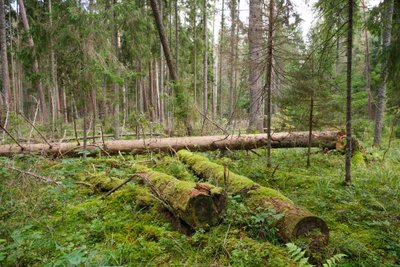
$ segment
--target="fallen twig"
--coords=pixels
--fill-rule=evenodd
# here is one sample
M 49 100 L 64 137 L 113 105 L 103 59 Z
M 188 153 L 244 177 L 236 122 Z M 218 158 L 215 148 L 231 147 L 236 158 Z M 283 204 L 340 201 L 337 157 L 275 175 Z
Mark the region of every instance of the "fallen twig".
M 34 173 L 33 172 L 21 170 L 13 167 L 5 167 L 7 168 L 20 173 L 23 174 L 31 176 L 37 179 L 47 183 L 52 183 L 58 186 L 62 185 L 61 184 L 60 182 L 55 181 L 51 179 Z
M 26 149 L 10 134 L 12 133 L 9 133 L 0 123 L 0 128 L 16 143 L 21 149 L 22 150 Z
M 129 178 L 127 179 L 119 185 L 109 191 L 104 195 L 99 198 L 100 200 L 104 200 L 107 196 L 111 195 L 111 194 L 119 189 L 129 182 L 133 180 L 135 177 L 139 177 L 142 178 L 138 175 L 135 174 L 133 175 Z

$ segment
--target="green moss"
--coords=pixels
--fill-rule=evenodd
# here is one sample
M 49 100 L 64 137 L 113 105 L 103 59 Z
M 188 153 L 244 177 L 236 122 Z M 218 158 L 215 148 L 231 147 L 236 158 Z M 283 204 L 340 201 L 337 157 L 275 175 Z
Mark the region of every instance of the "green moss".
M 219 185 L 225 185 L 231 193 L 235 193 L 247 188 L 254 186 L 260 187 L 259 189 L 250 191 L 252 197 L 250 197 L 256 201 L 260 201 L 264 197 L 271 197 L 292 203 L 290 200 L 277 191 L 273 189 L 262 187 L 250 179 L 244 176 L 239 175 L 230 171 L 222 166 L 215 163 L 209 161 L 208 158 L 198 155 L 192 153 L 186 150 L 181 150 L 176 153 L 180 159 L 189 164 L 194 171 L 199 175 L 211 181 L 215 181 Z
M 138 160 L 148 160 L 146 156 L 138 158 L 124 155 L 125 160 L 119 157 L 98 158 L 50 160 L 35 156 L 24 156 L 12 158 L 0 158 L 0 164 L 11 164 L 20 169 L 30 169 L 37 174 L 50 177 L 62 182 L 64 186 L 59 188 L 44 184 L 28 177 L 18 177 L 12 172 L 0 171 L 0 236 L 7 241 L 0 243 L 0 255 L 7 257 L 0 261 L 0 266 L 70 266 L 68 258 L 79 257 L 83 265 L 92 266 L 183 266 L 293 266 L 283 246 L 250 239 L 242 227 L 225 222 L 206 231 L 197 231 L 193 237 L 187 237 L 175 230 L 159 211 L 160 203 L 153 198 L 148 188 L 131 182 L 102 201 L 97 200 L 104 192 L 94 191 L 83 185 L 75 185 L 74 181 L 84 181 L 85 177 L 98 173 L 123 180 L 136 171 L 131 166 Z M 318 256 L 318 262 L 322 262 L 339 252 L 347 254 L 342 266 L 379 266 L 388 267 L 397 266 L 400 253 L 398 238 L 400 234 L 399 213 L 400 154 L 399 141 L 395 139 L 382 162 L 384 150 L 377 148 L 368 148 L 366 155 L 375 155 L 368 163 L 368 167 L 357 165 L 352 171 L 353 181 L 351 186 L 343 186 L 343 155 L 336 153 L 313 153 L 310 168 L 305 168 L 305 149 L 272 149 L 272 162 L 280 164 L 272 178 L 272 170 L 265 167 L 265 160 L 252 153 L 237 151 L 225 154 L 230 158 L 229 169 L 238 174 L 250 178 L 260 185 L 273 188 L 325 218 L 330 228 L 330 243 Z M 213 160 L 219 155 L 219 151 L 206 154 Z M 78 193 L 87 188 L 91 195 Z M 229 212 L 235 214 L 235 210 L 229 207 Z M 161 165 L 159 171 L 164 171 Z M 141 203 L 140 198 L 146 199 Z
M 356 151 L 352 156 L 352 161 L 351 159 L 352 164 L 360 166 L 365 167 L 366 165 L 365 159 L 363 153 L 359 151 Z
M 154 169 L 154 170 L 162 172 L 172 176 L 180 180 L 187 181 L 196 181 L 196 177 L 186 168 L 185 164 L 184 164 L 175 158 L 174 157 L 164 156 L 160 162 L 159 161 Z

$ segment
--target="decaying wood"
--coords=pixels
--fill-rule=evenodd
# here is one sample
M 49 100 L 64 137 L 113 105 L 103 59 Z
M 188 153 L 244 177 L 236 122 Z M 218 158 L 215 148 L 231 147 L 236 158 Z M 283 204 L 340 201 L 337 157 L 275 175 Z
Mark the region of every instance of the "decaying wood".
M 284 215 L 282 219 L 278 220 L 275 225 L 281 238 L 285 241 L 288 242 L 300 237 L 306 237 L 310 238 L 311 243 L 314 247 L 324 245 L 328 242 L 329 232 L 327 225 L 324 221 L 307 210 L 296 205 L 289 199 L 276 190 L 262 186 L 254 182 L 249 178 L 230 172 L 228 178 L 225 177 L 226 170 L 223 166 L 211 162 L 205 157 L 193 153 L 186 150 L 182 150 L 177 153 L 180 160 L 189 165 L 194 172 L 201 177 L 207 180 L 214 181 L 215 184 L 221 185 L 228 184 L 228 193 L 233 194 L 238 194 L 242 195 L 244 203 L 255 212 L 260 212 L 260 208 L 274 209 L 276 212 Z
M 167 152 L 176 151 L 182 149 L 188 149 L 192 151 L 225 150 L 248 150 L 260 147 L 266 146 L 267 142 L 267 134 L 243 134 L 239 135 L 229 135 L 186 137 L 162 138 L 154 138 L 134 140 L 117 140 L 91 143 L 87 144 L 87 149 L 90 153 L 95 154 L 102 150 L 110 154 L 128 153 L 139 154 L 148 153 L 149 151 L 160 152 Z M 22 153 L 41 153 L 45 155 L 60 155 L 79 156 L 83 153 L 79 153 L 82 148 L 79 144 L 73 143 L 51 143 L 51 148 L 46 144 L 24 144 L 22 149 L 17 145 L 0 145 L 0 156 L 9 156 Z M 308 132 L 293 132 L 289 133 L 276 133 L 272 134 L 272 148 L 278 148 L 301 147 L 307 147 L 309 142 L 308 137 Z M 342 132 L 336 131 L 323 131 L 319 132 L 313 132 L 311 146 L 332 149 L 343 147 L 344 138 Z
M 221 217 L 226 205 L 226 199 L 222 189 L 206 183 L 198 183 L 179 180 L 174 177 L 158 172 L 153 171 L 144 167 L 139 167 L 136 175 L 142 178 L 142 179 L 150 188 L 153 193 L 163 204 L 169 211 L 195 229 L 200 228 L 206 228 L 217 224 L 221 221 Z

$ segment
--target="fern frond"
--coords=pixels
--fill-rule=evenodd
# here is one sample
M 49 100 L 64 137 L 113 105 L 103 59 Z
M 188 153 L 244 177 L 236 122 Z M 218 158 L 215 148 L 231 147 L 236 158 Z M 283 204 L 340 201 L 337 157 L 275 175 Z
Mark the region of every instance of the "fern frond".
M 304 257 L 305 253 L 305 250 L 304 250 L 293 243 L 287 243 L 286 246 L 288 250 L 290 256 L 292 260 L 296 263 L 298 267 L 313 267 L 313 265 L 309 264 L 308 260 L 309 258 L 308 257 Z
M 345 254 L 337 254 L 326 260 L 326 263 L 323 264 L 323 267 L 336 267 L 336 265 L 342 261 L 344 257 L 348 256 Z

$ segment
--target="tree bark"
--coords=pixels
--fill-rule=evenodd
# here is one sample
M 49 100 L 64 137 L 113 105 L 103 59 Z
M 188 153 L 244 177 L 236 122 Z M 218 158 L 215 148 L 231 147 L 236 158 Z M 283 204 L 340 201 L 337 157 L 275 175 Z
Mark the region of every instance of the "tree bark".
M 194 41 L 193 40 L 194 52 L 194 59 L 193 74 L 194 74 L 193 78 L 194 98 L 194 104 L 197 108 L 197 2 L 198 1 L 194 0 L 193 10 L 194 16 L 193 21 Z
M 211 162 L 205 157 L 194 154 L 186 150 L 182 150 L 177 153 L 180 160 L 189 165 L 195 174 L 207 180 L 211 180 L 220 185 L 224 185 L 230 194 L 242 196 L 244 202 L 249 208 L 255 212 L 263 212 L 261 208 L 268 209 L 272 209 L 284 216 L 272 225 L 278 229 L 278 234 L 286 243 L 300 237 L 311 239 L 313 246 L 322 246 L 327 244 L 329 236 L 329 230 L 326 223 L 320 218 L 303 208 L 296 205 L 289 199 L 274 189 L 264 187 L 254 182 L 249 178 L 227 171 L 225 167 Z M 318 231 L 319 235 L 312 234 L 313 231 Z
M 52 95 L 53 95 L 52 102 L 52 110 L 53 122 L 61 116 L 61 114 L 60 99 L 58 86 L 57 75 L 57 66 L 55 54 L 53 47 L 54 44 L 52 34 L 50 36 L 50 42 L 51 50 L 50 55 L 51 59 L 51 73 Z M 52 8 L 52 4 L 51 0 L 48 1 L 49 16 L 50 26 L 51 30 L 53 30 L 53 21 Z
M 218 96 L 217 87 L 217 74 L 218 76 L 217 69 L 217 63 L 215 55 L 217 53 L 214 42 L 215 38 L 214 39 L 215 26 L 216 10 L 214 10 L 213 15 L 213 20 L 212 33 L 212 37 L 213 65 L 212 69 L 213 69 L 212 91 L 212 119 L 214 122 L 217 116 L 217 100 Z M 216 0 L 214 0 L 214 7 L 216 4 Z
M 179 15 L 178 4 L 178 0 L 174 0 L 175 21 L 175 46 L 176 68 L 176 72 L 179 77 Z
M 248 150 L 267 146 L 267 134 L 240 134 L 242 135 L 214 136 L 180 137 L 172 138 L 154 138 L 135 140 L 118 140 L 92 143 L 88 144 L 87 149 L 94 155 L 99 152 L 98 149 L 100 147 L 109 154 L 116 154 L 123 152 L 136 154 L 147 153 L 148 151 L 163 152 L 172 152 L 181 149 L 189 149 L 195 151 L 224 150 Z M 48 144 L 23 144 L 24 148 L 22 152 L 20 147 L 16 145 L 0 145 L 0 156 L 9 156 L 24 153 L 41 153 L 45 155 L 61 155 L 79 156 L 79 150 L 83 148 L 75 142 L 70 143 L 51 143 L 52 147 L 50 149 Z M 271 148 L 309 147 L 309 134 L 307 130 L 306 132 L 276 133 L 272 134 L 272 139 Z M 329 149 L 343 148 L 343 133 L 338 131 L 323 131 L 321 132 L 313 132 L 311 146 Z M 355 144 L 352 149 L 356 149 Z M 355 143 L 354 138 L 351 142 Z
M 388 56 L 388 52 L 391 42 L 391 37 L 392 21 L 394 6 L 394 0 L 384 0 L 384 12 L 382 15 L 383 24 L 382 27 L 382 59 L 380 77 L 379 85 L 377 95 L 376 111 L 375 120 L 374 138 L 373 142 L 374 146 L 380 145 L 382 140 L 382 131 L 384 118 L 386 95 L 386 86 L 388 73 L 387 68 Z
M 175 81 L 178 80 L 178 75 L 176 70 L 175 63 L 174 63 L 167 39 L 163 25 L 162 20 L 159 9 L 157 4 L 157 0 L 150 0 L 150 2 L 152 10 L 156 25 L 159 35 L 163 48 L 164 53 L 167 63 L 171 78 L 171 80 Z
M 274 19 L 275 7 L 275 0 L 269 0 L 269 9 L 268 30 L 268 34 L 267 57 L 267 61 L 266 82 L 264 96 L 266 95 L 266 98 L 264 102 L 264 129 L 266 129 L 268 137 L 267 152 L 267 167 L 271 167 L 271 116 L 272 118 L 271 109 L 272 82 L 273 58 L 273 46 L 274 30 L 275 24 L 274 26 L 275 17 Z
M 41 117 L 42 121 L 46 121 L 48 117 L 48 111 L 42 84 L 42 81 L 40 77 L 38 60 L 36 55 L 34 55 L 34 59 L 32 67 L 33 71 L 37 77 L 35 77 L 38 95 L 40 103 L 41 113 Z M 31 34 L 30 33 L 30 29 L 24 5 L 23 0 L 18 0 L 18 4 L 20 8 L 20 12 L 21 14 L 22 20 L 25 30 L 28 34 L 28 44 L 34 54 L 34 49 L 35 47 L 33 38 Z
M 347 85 L 346 96 L 347 94 L 346 101 L 346 145 L 345 168 L 345 182 L 350 184 L 351 180 L 351 158 L 352 154 L 351 145 L 351 140 L 352 132 L 351 127 L 352 113 L 351 109 L 352 101 L 352 59 L 353 37 L 353 16 L 354 0 L 348 0 L 348 20 L 347 53 Z
M 14 110 L 14 106 L 13 93 L 11 87 L 8 65 L 7 47 L 6 30 L 5 7 L 4 0 L 0 0 L 0 44 L 2 75 L 2 88 L 5 98 L 5 102 L 7 106 L 8 110 Z
M 260 119 L 261 111 L 262 85 L 261 87 L 261 69 L 262 45 L 262 0 L 250 0 L 249 5 L 249 28 L 248 32 L 249 50 L 249 78 L 250 98 L 249 131 L 261 130 L 262 126 L 262 120 Z
M 235 59 L 235 36 L 237 24 L 236 11 L 237 0 L 230 0 L 231 25 L 230 32 L 230 49 L 229 58 L 230 62 L 229 77 L 229 113 L 228 111 L 229 115 L 228 114 L 229 120 L 228 122 L 230 125 L 234 107 L 234 89 L 235 91 L 234 85 Z
M 313 124 L 313 117 L 314 103 L 314 99 L 313 92 L 311 93 L 310 102 L 309 120 L 309 137 L 308 141 L 309 145 L 308 144 L 307 159 L 307 167 L 310 167 L 311 146 L 312 142 Z
M 203 17 L 204 43 L 203 64 L 203 112 L 206 116 L 207 115 L 208 111 L 208 50 L 208 39 L 207 18 L 207 0 L 202 0 L 204 1 L 203 10 Z
M 163 125 L 164 122 L 165 116 L 165 108 L 164 89 L 164 61 L 163 63 L 164 54 L 163 47 L 161 43 L 160 44 L 160 73 L 159 77 L 160 77 L 159 81 L 159 85 L 160 91 L 159 89 L 160 101 L 160 121 Z M 160 14 L 161 20 L 163 17 L 162 0 L 159 1 L 160 9 Z
M 220 119 L 222 122 L 223 114 L 223 95 L 222 76 L 222 70 L 223 58 L 222 51 L 224 32 L 225 25 L 224 20 L 224 6 L 225 2 L 226 1 L 222 0 L 222 8 L 221 21 L 221 25 L 219 43 L 219 67 L 218 65 L 219 70 L 219 74 L 218 76 L 219 80 L 218 84 L 219 88 L 219 112 Z

